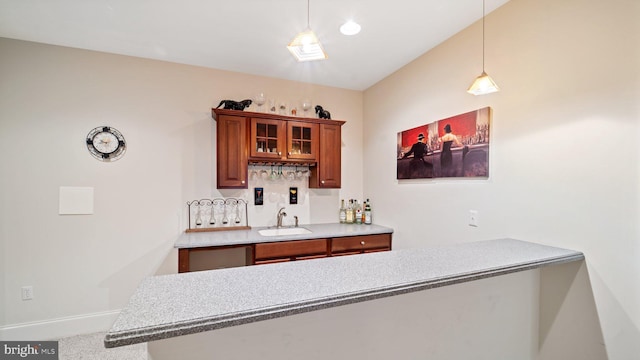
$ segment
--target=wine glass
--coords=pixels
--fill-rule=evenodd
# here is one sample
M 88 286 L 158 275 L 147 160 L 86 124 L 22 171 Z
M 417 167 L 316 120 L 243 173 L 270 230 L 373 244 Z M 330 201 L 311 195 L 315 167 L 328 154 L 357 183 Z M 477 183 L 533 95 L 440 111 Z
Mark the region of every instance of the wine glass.
M 255 96 L 254 101 L 257 106 L 257 110 L 258 112 L 262 112 L 263 111 L 262 106 L 265 104 L 266 100 L 264 93 L 261 92 Z
M 287 104 L 283 101 L 279 103 L 279 108 L 278 106 L 279 114 L 282 115 L 287 115 L 287 111 L 288 109 Z
M 258 179 L 259 175 L 258 170 L 254 168 L 251 172 L 250 174 L 251 174 L 250 176 L 251 180 L 256 181 Z
M 308 112 L 311 108 L 312 106 L 311 102 L 309 99 L 305 99 L 301 101 L 301 106 L 304 112 L 304 117 L 308 117 Z

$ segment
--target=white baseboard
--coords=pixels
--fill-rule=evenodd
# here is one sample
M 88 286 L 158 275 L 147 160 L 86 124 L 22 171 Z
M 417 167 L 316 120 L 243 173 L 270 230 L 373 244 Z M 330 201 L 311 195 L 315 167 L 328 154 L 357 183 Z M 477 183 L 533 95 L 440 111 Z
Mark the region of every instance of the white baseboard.
M 108 311 L 61 318 L 10 325 L 0 327 L 0 340 L 9 341 L 34 341 L 55 340 L 65 337 L 83 334 L 108 331 L 114 322 L 121 310 Z

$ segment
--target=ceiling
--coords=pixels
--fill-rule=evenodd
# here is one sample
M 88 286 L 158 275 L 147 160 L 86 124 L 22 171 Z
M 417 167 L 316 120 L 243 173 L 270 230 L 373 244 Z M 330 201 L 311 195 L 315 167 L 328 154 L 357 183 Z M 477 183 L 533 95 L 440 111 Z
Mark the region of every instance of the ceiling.
M 310 27 L 316 32 L 329 56 L 329 60 L 297 63 L 285 47 L 295 35 L 307 27 L 307 1 L 302 0 L 9 0 L 0 0 L 0 37 L 17 39 L 154 59 L 363 91 L 482 17 L 482 0 L 310 0 Z M 344 36 L 339 31 L 340 25 L 350 18 L 361 24 L 362 30 L 357 36 Z M 486 13 L 491 12 L 509 0 L 486 0 Z

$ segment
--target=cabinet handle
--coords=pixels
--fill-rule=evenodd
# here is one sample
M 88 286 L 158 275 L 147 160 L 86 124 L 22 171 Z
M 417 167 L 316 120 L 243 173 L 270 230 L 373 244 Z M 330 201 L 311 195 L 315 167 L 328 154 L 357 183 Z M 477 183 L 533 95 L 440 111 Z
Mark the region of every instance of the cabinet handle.
M 288 155 L 291 156 L 293 154 L 290 152 L 288 152 Z
M 325 184 L 325 181 L 323 180 L 320 182 L 323 184 Z
M 282 155 L 281 152 L 278 152 L 278 156 L 281 156 Z
M 365 241 L 361 241 L 360 244 L 364 246 L 365 245 Z
M 245 181 L 243 180 L 242 179 L 241 184 L 245 184 Z

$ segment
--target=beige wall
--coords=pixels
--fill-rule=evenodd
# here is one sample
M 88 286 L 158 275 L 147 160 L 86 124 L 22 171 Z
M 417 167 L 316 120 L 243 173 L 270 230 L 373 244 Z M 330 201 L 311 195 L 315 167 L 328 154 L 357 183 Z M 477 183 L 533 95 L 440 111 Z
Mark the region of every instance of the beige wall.
M 508 237 L 581 250 L 585 253 L 609 358 L 622 360 L 635 357 L 640 351 L 640 239 L 638 231 L 639 203 L 640 45 L 640 3 L 632 0 L 601 1 L 593 0 L 512 0 L 486 18 L 486 69 L 503 90 L 497 94 L 475 97 L 464 92 L 481 70 L 481 26 L 476 23 L 369 89 L 365 91 L 364 162 L 364 191 L 372 197 L 375 221 L 395 228 L 394 243 L 396 248 L 418 247 L 431 244 Z M 486 106 L 493 107 L 489 179 L 397 181 L 395 177 L 396 132 Z M 478 210 L 480 226 L 476 228 L 468 226 L 469 210 Z
M 296 102 L 306 97 L 330 110 L 334 118 L 348 121 L 343 127 L 343 188 L 339 190 L 304 190 L 304 203 L 294 208 L 289 215 L 300 214 L 301 223 L 335 221 L 340 197 L 360 196 L 362 183 L 362 92 L 334 88 L 116 55 L 4 39 L 0 39 L 0 149 L 5 155 L 1 163 L 0 192 L 0 247 L 3 251 L 0 332 L 18 324 L 94 314 L 110 316 L 124 305 L 143 276 L 177 271 L 177 256 L 172 245 L 186 226 L 184 213 L 187 200 L 212 196 L 244 196 L 252 200 L 248 190 L 219 192 L 215 189 L 215 126 L 210 109 L 222 99 L 240 99 L 250 97 L 260 91 L 275 99 Z M 128 151 L 120 161 L 103 164 L 89 156 L 84 140 L 90 129 L 102 125 L 111 125 L 123 132 L 128 144 Z M 90 186 L 95 188 L 95 215 L 58 216 L 58 190 L 59 186 Z M 263 211 L 253 211 L 250 225 L 266 225 L 274 220 L 279 198 L 275 195 L 273 202 L 267 201 Z M 33 285 L 35 300 L 20 301 L 20 287 Z M 286 186 L 267 184 L 264 191 L 286 191 Z M 27 327 L 27 334 L 40 334 Z

